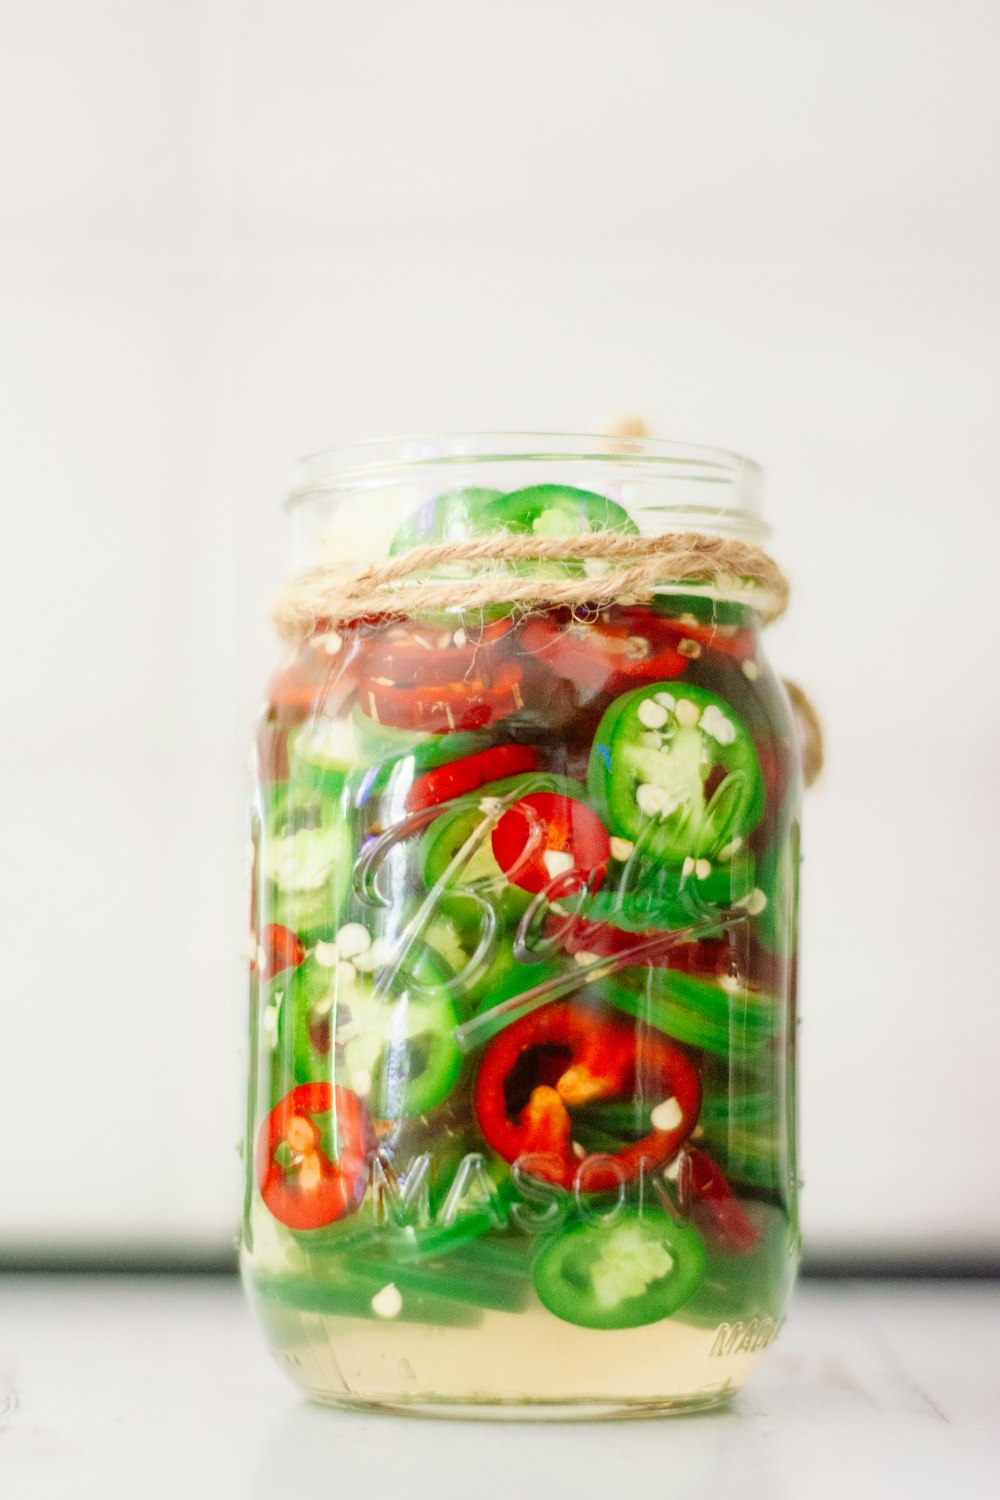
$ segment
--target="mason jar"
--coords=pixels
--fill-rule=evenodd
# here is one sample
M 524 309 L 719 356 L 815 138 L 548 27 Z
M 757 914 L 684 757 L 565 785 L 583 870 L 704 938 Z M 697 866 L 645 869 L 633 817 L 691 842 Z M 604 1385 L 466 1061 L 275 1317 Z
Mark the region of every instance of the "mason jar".
M 273 1354 L 307 1395 L 331 1405 L 458 1415 L 597 1417 L 712 1407 L 741 1387 L 779 1331 L 799 1252 L 795 1150 L 795 976 L 801 765 L 791 704 L 762 651 L 761 624 L 781 607 L 767 576 L 758 466 L 737 454 L 639 439 L 481 435 L 374 444 L 305 461 L 289 501 L 293 561 L 276 617 L 292 643 L 271 680 L 257 732 L 253 791 L 249 1078 L 241 1265 L 247 1290 Z

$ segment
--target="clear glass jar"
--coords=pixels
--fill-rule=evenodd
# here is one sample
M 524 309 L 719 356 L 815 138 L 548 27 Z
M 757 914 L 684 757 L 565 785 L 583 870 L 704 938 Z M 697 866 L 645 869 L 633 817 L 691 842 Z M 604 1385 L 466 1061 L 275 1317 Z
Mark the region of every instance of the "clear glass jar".
M 287 656 L 272 680 L 256 743 L 247 1175 L 242 1240 L 243 1278 L 274 1354 L 309 1396 L 341 1406 L 477 1415 L 597 1416 L 703 1408 L 722 1401 L 746 1380 L 779 1330 L 799 1251 L 794 1144 L 796 901 L 801 770 L 789 700 L 764 659 L 752 589 L 665 582 L 645 604 L 465 608 L 461 590 L 483 576 L 543 579 L 545 589 L 606 572 L 607 564 L 574 561 L 570 544 L 560 560 L 436 565 L 459 598 L 430 616 L 325 620 Z M 295 569 L 377 562 L 419 544 L 485 535 L 571 538 L 603 528 L 646 536 L 691 530 L 761 542 L 758 467 L 734 454 L 643 440 L 493 435 L 376 445 L 306 461 L 290 501 Z

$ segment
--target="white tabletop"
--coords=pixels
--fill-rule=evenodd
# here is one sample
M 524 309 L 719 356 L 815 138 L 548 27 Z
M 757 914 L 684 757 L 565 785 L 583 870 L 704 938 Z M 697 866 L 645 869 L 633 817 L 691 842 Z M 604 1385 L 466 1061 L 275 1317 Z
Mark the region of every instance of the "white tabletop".
M 0 1494 L 7 1500 L 125 1500 L 212 1496 L 214 1500 L 316 1500 L 403 1494 L 407 1500 L 511 1500 L 651 1496 L 754 1500 L 759 1496 L 847 1500 L 1000 1495 L 1000 1286 L 988 1284 L 911 1284 L 807 1283 L 799 1290 L 783 1335 L 747 1388 L 727 1410 L 703 1416 L 600 1424 L 526 1424 L 430 1421 L 339 1413 L 306 1404 L 270 1361 L 234 1281 L 189 1279 L 10 1278 L 0 1282 Z

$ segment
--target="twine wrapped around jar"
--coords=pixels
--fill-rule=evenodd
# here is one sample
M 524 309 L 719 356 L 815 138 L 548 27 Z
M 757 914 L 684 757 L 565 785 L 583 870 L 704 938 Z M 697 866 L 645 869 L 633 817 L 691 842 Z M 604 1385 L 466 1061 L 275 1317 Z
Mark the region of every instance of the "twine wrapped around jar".
M 541 606 L 604 608 L 617 603 L 649 601 L 658 589 L 671 585 L 698 585 L 746 599 L 769 624 L 787 608 L 789 585 L 777 563 L 757 545 L 688 531 L 647 538 L 606 531 L 566 537 L 537 538 L 503 533 L 413 547 L 398 556 L 354 570 L 339 565 L 313 569 L 291 580 L 278 595 L 272 614 L 281 638 L 294 642 L 306 638 L 321 621 L 334 624 L 354 618 L 397 614 L 410 615 L 511 604 L 526 610 Z M 517 563 L 585 564 L 585 571 L 575 578 L 517 572 Z M 475 564 L 474 572 L 454 576 L 461 564 Z

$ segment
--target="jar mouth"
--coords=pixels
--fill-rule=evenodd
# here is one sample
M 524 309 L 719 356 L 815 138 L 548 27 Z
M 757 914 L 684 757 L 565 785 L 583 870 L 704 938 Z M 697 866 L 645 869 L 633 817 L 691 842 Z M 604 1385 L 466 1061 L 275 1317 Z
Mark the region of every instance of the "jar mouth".
M 664 528 L 720 531 L 758 542 L 770 533 L 761 513 L 763 469 L 749 457 L 730 450 L 655 438 L 591 434 L 480 432 L 407 436 L 376 440 L 320 451 L 299 461 L 285 509 L 293 511 L 310 501 L 328 497 L 331 501 L 405 485 L 439 485 L 444 489 L 475 483 L 513 489 L 548 481 L 602 489 L 608 486 L 627 488 L 642 532 L 653 533 Z

